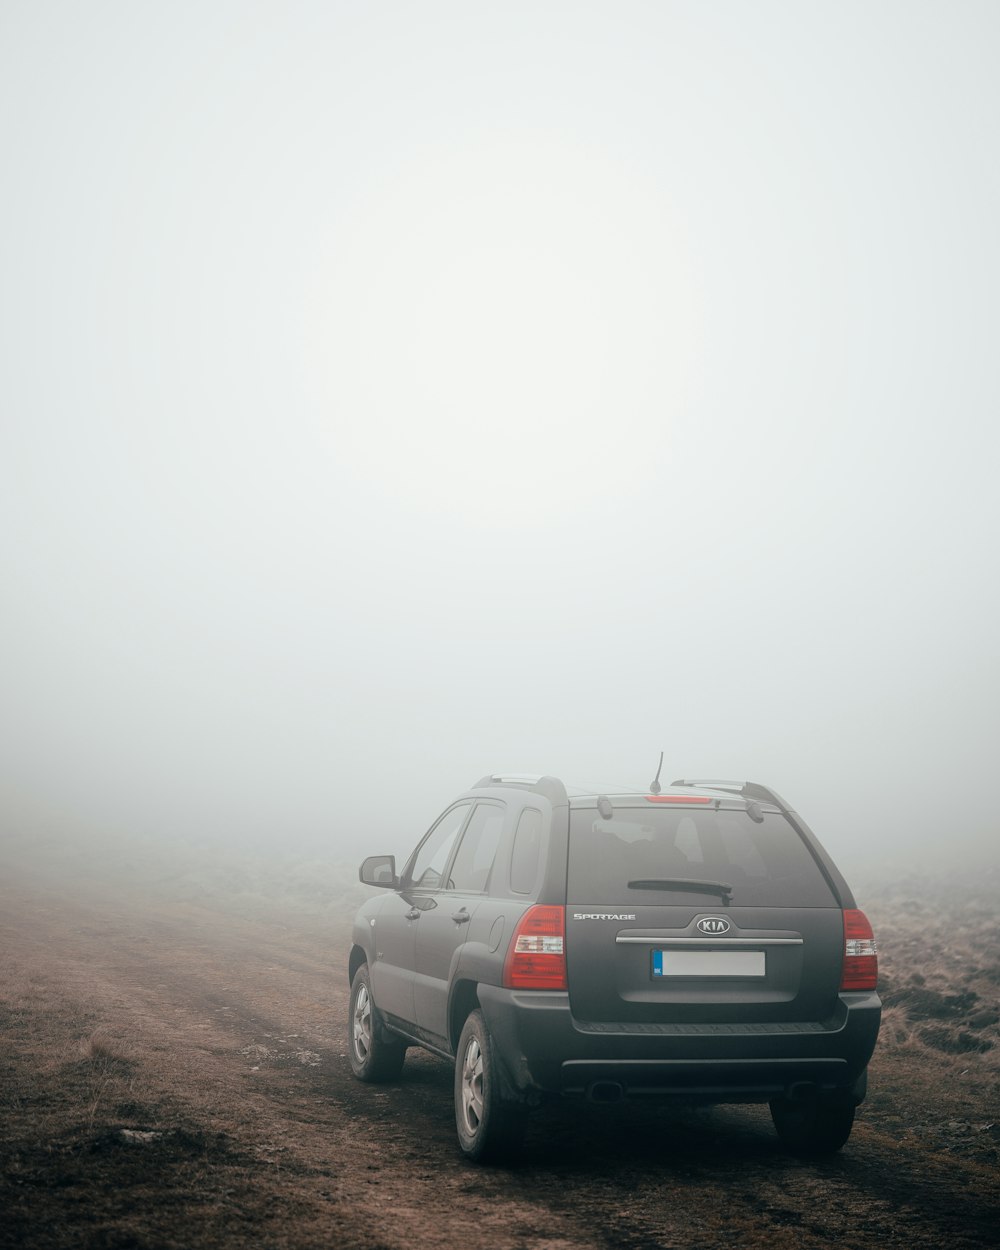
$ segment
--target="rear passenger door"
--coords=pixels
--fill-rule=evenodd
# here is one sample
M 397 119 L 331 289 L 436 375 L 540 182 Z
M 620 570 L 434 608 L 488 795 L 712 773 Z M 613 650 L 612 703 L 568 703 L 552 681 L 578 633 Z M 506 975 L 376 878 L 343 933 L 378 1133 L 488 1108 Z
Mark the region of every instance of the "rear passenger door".
M 494 862 L 504 829 L 506 809 L 504 804 L 496 801 L 481 801 L 476 804 L 440 887 L 426 901 L 416 933 L 414 997 L 417 1027 L 431 1042 L 449 1050 L 447 1017 L 448 997 L 458 949 L 468 938 L 470 920 L 488 890 Z

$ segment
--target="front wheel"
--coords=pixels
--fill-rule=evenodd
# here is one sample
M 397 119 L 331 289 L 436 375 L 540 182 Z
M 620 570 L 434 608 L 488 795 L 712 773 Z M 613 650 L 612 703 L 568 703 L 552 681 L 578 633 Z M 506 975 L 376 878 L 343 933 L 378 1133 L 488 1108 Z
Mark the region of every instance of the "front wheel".
M 851 1133 L 855 1115 L 854 1100 L 844 1096 L 829 1096 L 792 1100 L 781 1098 L 770 1101 L 772 1119 L 780 1141 L 790 1153 L 803 1157 L 816 1157 L 834 1153 L 846 1143 Z
M 362 1081 L 372 1083 L 391 1081 L 399 1075 L 404 1061 L 406 1046 L 401 1041 L 385 1040 L 377 1015 L 371 991 L 370 979 L 367 965 L 363 964 L 358 968 L 352 983 L 348 1023 L 348 1045 L 351 1065 L 355 1076 Z
M 510 1159 L 521 1145 L 526 1125 L 526 1107 L 503 1098 L 497 1060 L 492 1038 L 487 1029 L 481 1011 L 477 1010 L 470 1014 L 464 1025 L 457 1050 L 454 1089 L 456 1121 L 460 1147 L 467 1157 L 480 1163 Z

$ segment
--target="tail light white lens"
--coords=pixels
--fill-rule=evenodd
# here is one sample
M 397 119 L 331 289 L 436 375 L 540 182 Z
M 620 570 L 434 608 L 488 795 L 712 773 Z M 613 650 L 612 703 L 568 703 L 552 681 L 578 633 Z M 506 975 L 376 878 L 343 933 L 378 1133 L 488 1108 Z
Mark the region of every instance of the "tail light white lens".
M 878 974 L 877 949 L 871 925 L 862 911 L 851 909 L 843 912 L 844 932 L 844 956 L 840 990 L 876 990 Z
M 506 988 L 561 990 L 567 990 L 565 950 L 565 909 L 561 906 L 537 905 L 530 908 L 520 920 L 511 939 L 504 966 L 503 984 Z

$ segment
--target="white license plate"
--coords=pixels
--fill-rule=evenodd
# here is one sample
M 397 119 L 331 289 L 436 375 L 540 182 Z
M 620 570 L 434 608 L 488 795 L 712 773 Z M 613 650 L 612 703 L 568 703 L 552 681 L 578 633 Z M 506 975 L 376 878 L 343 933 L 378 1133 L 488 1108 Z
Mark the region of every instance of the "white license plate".
M 697 977 L 712 978 L 757 977 L 762 979 L 765 975 L 765 955 L 763 951 L 710 950 L 688 951 L 666 950 L 653 950 L 652 977 Z

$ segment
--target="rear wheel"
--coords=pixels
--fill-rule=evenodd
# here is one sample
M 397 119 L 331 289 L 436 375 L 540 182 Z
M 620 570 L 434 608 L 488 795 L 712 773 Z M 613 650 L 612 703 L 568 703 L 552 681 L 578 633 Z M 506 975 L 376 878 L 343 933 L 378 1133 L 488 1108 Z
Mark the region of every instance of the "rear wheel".
M 481 1012 L 477 1009 L 469 1015 L 463 1028 L 457 1049 L 454 1088 L 455 1114 L 460 1147 L 468 1158 L 482 1162 L 508 1160 L 517 1153 L 523 1139 L 527 1116 L 526 1107 L 503 1098 L 494 1046 Z
M 855 1105 L 852 1098 L 839 1095 L 792 1100 L 781 1098 L 770 1101 L 772 1119 L 780 1141 L 789 1152 L 802 1157 L 815 1157 L 833 1153 L 840 1149 L 849 1138 L 855 1117 Z
M 367 964 L 358 967 L 352 984 L 348 1022 L 348 1043 L 351 1066 L 356 1078 L 373 1083 L 391 1081 L 399 1075 L 404 1061 L 406 1046 L 401 1041 L 385 1040 L 383 1028 L 379 1023 L 372 995 Z

